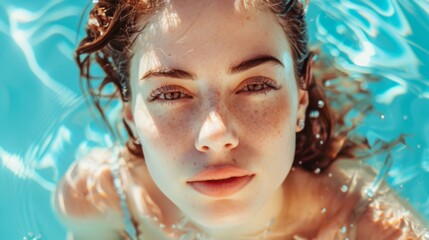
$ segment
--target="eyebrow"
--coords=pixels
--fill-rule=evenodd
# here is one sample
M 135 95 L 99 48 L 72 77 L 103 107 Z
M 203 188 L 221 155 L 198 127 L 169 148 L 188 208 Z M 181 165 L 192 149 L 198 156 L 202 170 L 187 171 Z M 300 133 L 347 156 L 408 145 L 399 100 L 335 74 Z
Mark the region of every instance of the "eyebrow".
M 270 55 L 259 55 L 247 60 L 245 60 L 236 65 L 231 67 L 228 71 L 228 74 L 235 74 L 246 71 L 248 70 L 264 64 L 271 64 L 278 65 L 284 67 L 284 65 L 281 61 L 274 57 Z M 150 70 L 144 74 L 141 80 L 143 80 L 152 77 L 163 77 L 180 79 L 189 80 L 195 80 L 197 75 L 178 69 L 174 69 L 166 67 L 164 68 Z

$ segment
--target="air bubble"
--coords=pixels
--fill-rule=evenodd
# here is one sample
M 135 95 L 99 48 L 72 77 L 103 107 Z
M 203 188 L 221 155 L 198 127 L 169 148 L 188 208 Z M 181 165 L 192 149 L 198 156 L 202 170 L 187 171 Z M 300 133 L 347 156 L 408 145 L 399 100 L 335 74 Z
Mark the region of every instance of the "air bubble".
M 315 174 L 319 174 L 321 171 L 321 169 L 320 168 L 316 168 L 314 171 Z
M 367 197 L 372 198 L 374 197 L 374 193 L 372 189 L 367 189 L 366 188 L 365 193 L 367 196 Z
M 342 185 L 340 189 L 341 189 L 341 191 L 345 193 L 346 192 L 348 191 L 348 186 L 346 185 Z
M 429 238 L 429 232 L 426 232 L 424 235 L 425 238 Z
M 386 118 L 384 117 L 386 116 L 382 115 L 379 117 L 383 120 Z
M 334 174 L 330 173 L 329 172 L 328 177 L 332 177 L 333 175 Z
M 316 139 L 320 139 L 321 135 L 319 133 L 315 135 Z
M 319 99 L 317 103 L 319 108 L 323 108 L 325 104 L 324 101 L 320 100 Z
M 302 165 L 302 161 L 299 161 L 298 164 L 301 165 Z
M 321 144 L 319 145 L 323 145 L 324 143 L 324 141 L 322 139 L 319 143 Z
M 336 32 L 339 34 L 344 34 L 345 33 L 347 28 L 343 25 L 338 25 L 336 28 Z
M 314 111 L 311 111 L 309 116 L 311 117 L 309 118 L 318 118 L 320 114 L 319 111 L 315 110 L 313 110 Z
M 36 235 L 32 232 L 28 232 L 27 235 L 22 238 L 22 240 L 41 240 L 42 238 L 41 234 L 39 234 L 35 236 Z
M 404 120 L 407 120 L 408 118 L 407 114 L 406 116 L 405 114 L 403 117 Z
M 347 231 L 347 227 L 345 226 L 344 225 L 341 229 L 341 233 L 345 234 Z
M 328 81 L 324 81 L 323 85 L 326 87 L 332 86 L 331 85 L 331 81 L 327 80 Z
M 326 208 L 322 208 L 321 211 L 322 214 L 324 214 L 328 211 L 327 210 Z

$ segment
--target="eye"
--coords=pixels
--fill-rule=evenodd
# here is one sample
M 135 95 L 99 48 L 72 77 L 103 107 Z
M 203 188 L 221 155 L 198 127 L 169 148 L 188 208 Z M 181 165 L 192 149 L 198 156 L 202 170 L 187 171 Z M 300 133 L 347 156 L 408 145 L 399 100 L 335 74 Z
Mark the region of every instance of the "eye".
M 158 88 L 151 92 L 147 100 L 149 102 L 155 101 L 159 101 L 163 103 L 172 103 L 176 102 L 181 99 L 188 98 L 193 98 L 187 94 L 181 89 L 175 86 L 163 86 L 159 88 Z
M 282 87 L 278 83 L 273 80 L 263 77 L 258 77 L 253 79 L 236 93 L 253 94 L 265 94 L 272 90 L 278 90 Z

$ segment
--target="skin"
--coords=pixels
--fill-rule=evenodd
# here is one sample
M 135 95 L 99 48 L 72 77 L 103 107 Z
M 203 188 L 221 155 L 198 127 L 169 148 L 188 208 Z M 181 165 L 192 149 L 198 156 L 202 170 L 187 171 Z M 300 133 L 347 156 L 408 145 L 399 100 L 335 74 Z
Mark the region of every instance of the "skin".
M 135 159 L 124 150 L 121 155 L 126 156 L 128 164 L 121 168 L 122 181 L 129 203 L 130 210 L 140 223 L 148 239 L 164 239 L 163 234 L 174 234 L 169 227 L 184 216 L 189 217 L 193 223 L 215 239 L 238 238 L 262 232 L 271 218 L 277 219 L 271 230 L 281 230 L 283 235 L 278 239 L 291 239 L 297 235 L 310 239 L 335 239 L 343 237 L 338 230 L 349 225 L 357 203 L 363 199 L 359 192 L 374 178 L 369 172 L 351 180 L 352 172 L 362 167 L 356 164 L 341 165 L 339 160 L 324 174 L 313 174 L 300 169 L 291 169 L 294 158 L 296 132 L 301 130 L 295 126 L 298 119 L 304 119 L 308 100 L 308 93 L 297 88 L 290 45 L 276 17 L 269 11 L 252 8 L 236 10 L 232 1 L 191 1 L 173 1 L 163 10 L 152 18 L 133 46 L 130 77 L 132 96 L 132 103 L 125 103 L 124 112 L 126 119 L 142 143 L 145 159 Z M 72 166 L 59 186 L 55 196 L 56 207 L 71 231 L 70 239 L 117 239 L 124 226 L 120 219 L 119 201 L 112 184 L 111 166 L 106 162 L 113 154 L 108 150 L 95 150 Z M 233 195 L 220 198 L 208 197 L 197 192 L 186 183 L 188 179 L 207 168 L 224 164 L 236 166 L 254 173 L 255 177 L 245 188 Z M 402 231 L 374 218 L 374 208 L 368 207 L 353 222 L 359 239 L 395 239 L 401 237 Z M 268 62 L 237 73 L 231 73 L 230 68 L 246 60 L 262 56 L 272 56 L 281 63 Z M 152 76 L 141 79 L 148 72 L 166 68 L 178 69 L 191 73 L 193 80 L 162 76 Z M 151 222 L 143 217 L 147 213 L 158 217 L 159 221 L 167 225 L 165 232 L 153 227 Z M 157 92 L 157 100 L 147 100 L 160 86 L 169 86 L 168 92 Z M 346 193 L 339 191 L 342 185 L 353 181 L 355 187 Z M 264 85 L 261 79 L 272 82 L 275 88 Z M 385 194 L 386 199 L 397 201 L 393 196 Z M 174 100 L 161 99 L 175 96 L 180 98 Z M 385 235 L 373 235 L 380 231 Z M 328 209 L 322 214 L 322 208 Z
M 208 232 L 229 232 L 238 227 L 248 234 L 256 230 L 255 226 L 266 222 L 281 210 L 284 196 L 281 186 L 289 172 L 294 158 L 296 122 L 298 118 L 303 119 L 308 100 L 307 92 L 298 90 L 294 73 L 290 46 L 282 28 L 272 13 L 253 9 L 238 11 L 233 8 L 232 1 L 200 1 L 191 5 L 186 1 L 173 1 L 163 12 L 155 17 L 139 37 L 134 48 L 136 53 L 132 59 L 131 70 L 132 101 L 131 110 L 136 132 L 142 144 L 150 175 L 160 190 L 188 216 Z M 223 164 L 237 166 L 255 174 L 253 180 L 239 193 L 227 198 L 213 198 L 198 193 L 185 182 L 192 176 L 210 167 Z M 195 80 L 187 80 L 158 76 L 141 79 L 147 72 L 164 68 L 179 69 L 193 74 Z M 269 55 L 275 57 L 281 64 L 269 62 L 238 73 L 229 73 L 230 68 L 246 60 Z M 182 98 L 168 101 L 159 99 L 150 102 L 146 100 L 155 89 L 165 85 L 174 87 L 173 92 L 184 91 Z M 281 89 L 275 89 L 262 83 L 262 78 L 272 82 Z M 250 83 L 265 88 L 256 92 L 248 90 Z M 259 219 L 258 223 L 241 221 L 252 218 Z M 176 21 L 169 21 L 174 15 Z

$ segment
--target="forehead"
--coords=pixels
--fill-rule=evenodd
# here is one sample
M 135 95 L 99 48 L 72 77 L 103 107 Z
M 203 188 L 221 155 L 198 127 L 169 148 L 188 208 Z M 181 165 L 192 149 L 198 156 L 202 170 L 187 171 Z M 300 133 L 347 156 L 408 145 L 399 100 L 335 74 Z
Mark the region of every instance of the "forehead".
M 156 57 L 158 62 L 169 65 L 182 65 L 184 60 L 188 64 L 199 61 L 203 58 L 207 61 L 218 59 L 234 61 L 234 57 L 245 58 L 255 54 L 269 54 L 274 55 L 282 51 L 290 51 L 289 44 L 283 29 L 279 23 L 277 17 L 265 7 L 253 5 L 247 5 L 234 0 L 202 0 L 198 1 L 180 0 L 172 0 L 149 20 L 144 29 L 133 46 L 136 54 L 139 58 L 143 56 Z

